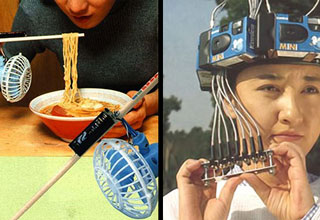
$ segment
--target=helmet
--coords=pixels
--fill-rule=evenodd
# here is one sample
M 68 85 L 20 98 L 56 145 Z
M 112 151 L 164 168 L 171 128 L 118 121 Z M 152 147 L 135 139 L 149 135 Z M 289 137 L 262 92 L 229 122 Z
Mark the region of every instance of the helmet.
M 200 34 L 197 59 L 197 67 L 196 67 L 201 89 L 205 91 L 210 90 L 212 75 L 222 70 L 230 71 L 234 69 L 238 70 L 254 63 L 273 63 L 294 62 L 310 64 L 311 63 L 318 64 L 320 61 L 320 18 L 307 16 L 312 12 L 310 11 L 305 15 L 272 13 L 269 6 L 267 11 L 263 10 L 259 11 L 261 4 L 264 0 L 260 0 L 257 7 L 251 10 L 249 15 L 240 19 L 221 26 L 214 26 L 214 21 L 211 20 L 210 29 Z M 225 0 L 213 10 L 213 15 L 226 4 Z M 266 2 L 268 7 L 268 0 Z

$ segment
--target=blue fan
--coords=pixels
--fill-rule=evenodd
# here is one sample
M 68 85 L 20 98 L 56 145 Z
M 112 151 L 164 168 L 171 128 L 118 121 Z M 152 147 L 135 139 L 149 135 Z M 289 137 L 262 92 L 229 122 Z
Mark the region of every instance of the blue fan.
M 144 134 L 134 130 L 122 119 L 122 121 L 132 139 L 132 144 L 120 139 L 103 139 L 97 147 L 96 147 L 93 158 L 93 163 L 96 180 L 102 192 L 112 206 L 131 218 L 139 219 L 149 217 L 152 213 L 157 203 L 158 194 L 156 181 L 155 179 L 158 175 L 158 143 L 150 145 L 149 144 Z M 133 146 L 138 146 L 138 150 Z
M 27 58 L 20 54 L 12 57 L 6 62 L 4 66 L 1 64 L 4 64 L 4 58 L 0 55 L 0 79 L 1 91 L 6 100 L 10 102 L 16 102 L 21 100 L 25 95 L 29 89 L 31 84 L 32 76 L 31 68 L 30 63 Z

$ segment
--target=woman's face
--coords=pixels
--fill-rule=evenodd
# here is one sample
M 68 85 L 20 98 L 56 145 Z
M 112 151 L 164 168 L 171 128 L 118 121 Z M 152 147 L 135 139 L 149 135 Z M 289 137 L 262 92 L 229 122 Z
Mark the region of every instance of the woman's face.
M 111 9 L 115 1 L 116 0 L 54 0 L 59 7 L 69 18 L 75 25 L 83 29 L 88 29 L 92 28 L 96 26 L 107 16 Z
M 301 147 L 306 154 L 310 151 L 320 134 L 320 67 L 313 65 L 279 64 L 269 64 L 265 65 L 254 66 L 246 69 L 237 75 L 236 84 L 236 91 L 242 103 L 259 125 L 265 149 L 272 143 L 291 142 L 296 144 Z

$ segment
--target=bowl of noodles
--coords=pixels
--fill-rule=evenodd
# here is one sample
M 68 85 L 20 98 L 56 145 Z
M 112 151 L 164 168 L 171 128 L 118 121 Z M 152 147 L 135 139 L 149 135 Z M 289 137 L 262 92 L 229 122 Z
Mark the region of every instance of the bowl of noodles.
M 48 93 L 39 96 L 35 98 L 30 102 L 29 107 L 32 112 L 38 116 L 39 116 L 42 121 L 52 132 L 63 140 L 69 142 L 78 136 L 105 108 L 107 108 L 112 111 L 117 111 L 131 99 L 128 95 L 114 90 L 90 88 L 78 89 L 81 94 L 81 100 L 75 96 L 75 101 L 72 102 L 72 105 L 62 101 L 66 90 L 61 90 Z M 117 137 L 116 133 L 112 132 L 113 128 L 103 137 Z

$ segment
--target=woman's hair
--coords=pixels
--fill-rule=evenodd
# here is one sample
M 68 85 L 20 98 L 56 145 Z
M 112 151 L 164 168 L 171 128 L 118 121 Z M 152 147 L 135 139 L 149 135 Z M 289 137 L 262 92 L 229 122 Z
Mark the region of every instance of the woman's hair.
M 236 85 L 236 80 L 238 75 L 241 71 L 242 70 L 238 71 L 240 70 L 228 70 L 227 73 L 227 79 L 232 90 L 235 91 Z

